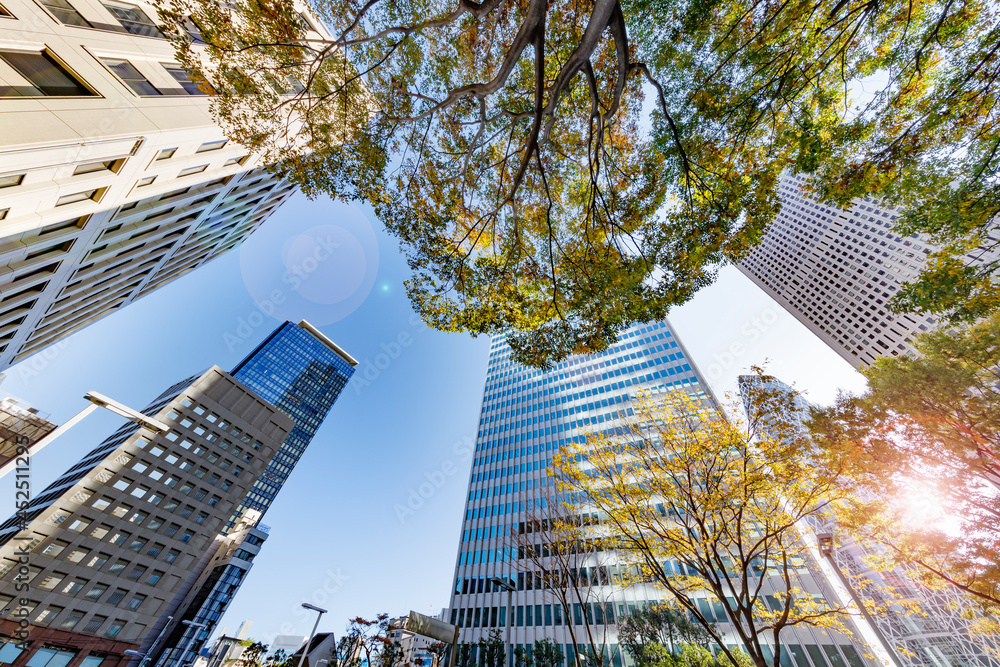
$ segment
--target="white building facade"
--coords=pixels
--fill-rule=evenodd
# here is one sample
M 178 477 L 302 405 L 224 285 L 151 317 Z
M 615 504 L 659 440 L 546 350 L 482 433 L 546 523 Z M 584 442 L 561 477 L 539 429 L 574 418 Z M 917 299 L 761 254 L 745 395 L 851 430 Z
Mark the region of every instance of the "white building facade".
M 236 246 L 291 195 L 294 187 L 262 169 L 255 156 L 226 138 L 211 116 L 210 100 L 174 61 L 174 49 L 157 28 L 158 17 L 155 4 L 94 0 L 1 0 L 0 5 L 0 371 Z
M 785 175 L 781 180 L 779 191 L 782 207 L 761 242 L 738 266 L 740 270 L 855 368 L 867 366 L 880 356 L 892 356 L 913 352 L 912 338 L 936 326 L 938 321 L 934 316 L 889 312 L 886 303 L 899 291 L 901 284 L 914 279 L 923 267 L 927 256 L 937 248 L 922 237 L 901 237 L 891 229 L 900 212 L 869 199 L 856 199 L 848 210 L 822 202 L 806 189 L 807 177 Z M 968 261 L 982 262 L 990 258 L 978 253 Z

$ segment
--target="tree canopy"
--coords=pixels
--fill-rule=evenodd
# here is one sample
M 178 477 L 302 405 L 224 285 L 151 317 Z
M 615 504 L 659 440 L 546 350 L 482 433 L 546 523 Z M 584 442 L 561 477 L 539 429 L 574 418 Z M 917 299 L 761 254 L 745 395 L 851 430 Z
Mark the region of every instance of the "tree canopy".
M 229 135 L 284 171 L 308 193 L 367 200 L 405 250 L 412 270 L 407 293 L 424 320 L 438 329 L 485 333 L 508 332 L 517 360 L 541 367 L 574 352 L 603 350 L 630 324 L 659 318 L 713 280 L 718 265 L 737 261 L 758 242 L 777 209 L 776 183 L 782 171 L 813 174 L 816 191 L 835 203 L 871 193 L 910 208 L 902 230 L 931 229 L 965 246 L 980 241 L 1000 203 L 997 98 L 1000 38 L 995 7 L 984 0 L 413 0 L 316 0 L 313 7 L 331 31 L 323 32 L 289 0 L 171 0 L 164 11 L 182 62 L 214 97 L 213 108 Z

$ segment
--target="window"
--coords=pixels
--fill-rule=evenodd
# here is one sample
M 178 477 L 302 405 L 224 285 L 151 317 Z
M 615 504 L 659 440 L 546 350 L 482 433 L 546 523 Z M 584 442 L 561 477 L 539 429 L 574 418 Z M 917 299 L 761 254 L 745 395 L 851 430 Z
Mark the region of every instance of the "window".
M 139 180 L 136 187 L 144 187 L 152 184 L 156 180 L 156 176 L 152 176 L 148 177 L 145 177 Z
M 57 556 L 70 544 L 67 542 L 56 540 L 45 548 L 41 553 L 53 557 Z
M 61 206 L 89 200 L 94 201 L 99 201 L 104 192 L 105 188 L 100 188 L 71 194 L 60 197 L 56 201 L 55 206 Z
M 51 55 L 47 52 L 25 52 L 0 50 L 0 58 L 13 68 L 29 84 L 24 86 L 0 86 L 0 97 L 33 96 L 89 96 L 94 94 L 77 79 Z
M 66 560 L 73 563 L 79 563 L 87 556 L 89 552 L 84 549 L 76 549 L 67 556 Z
M 86 593 L 85 597 L 91 600 L 96 601 L 107 591 L 108 587 L 107 585 L 98 583 L 99 584 L 94 584 L 92 588 Z
M 84 626 L 83 633 L 93 634 L 97 632 L 107 619 L 107 616 L 95 616 Z
M 116 606 L 120 603 L 123 598 L 127 595 L 127 591 L 124 589 L 118 589 L 112 593 L 106 601 L 106 605 Z
M 49 606 L 48 608 L 39 613 L 35 620 L 36 625 L 46 625 L 54 619 L 64 608 L 55 606 Z M 6 662 L 3 653 L 2 649 L 0 649 L 0 663 Z
M 110 161 L 105 161 L 83 164 L 76 167 L 73 173 L 74 176 L 105 171 L 110 171 L 117 174 L 125 160 L 112 160 Z
M 116 637 L 125 626 L 125 622 L 121 620 L 115 620 L 111 625 L 108 630 L 106 634 L 110 637 Z
M 59 21 L 64 24 L 88 27 L 92 25 L 66 0 L 41 0 L 41 4 Z
M 21 184 L 26 174 L 18 174 L 16 175 L 12 175 L 0 176 L 0 188 L 14 187 Z
M 41 588 L 47 590 L 53 590 L 62 579 L 64 575 L 55 573 L 45 577 L 38 586 Z M 0 657 L 2 657 L 1 653 Z
M 17 642 L 13 641 L 6 641 L 2 644 L 0 644 L 0 663 L 12 663 L 23 651 L 23 649 L 17 647 Z
M 78 667 L 98 667 L 105 660 L 105 656 L 97 655 L 90 655 L 83 660 Z M 102 617 L 102 622 L 108 618 L 106 617 Z
M 155 159 L 156 161 L 165 160 L 171 158 L 176 152 L 178 148 L 170 148 L 168 149 L 162 149 L 157 155 Z
M 133 610 L 138 609 L 145 600 L 147 596 L 141 595 L 136 595 L 127 603 L 126 608 Z
M 109 557 L 107 554 L 98 554 L 92 558 L 86 563 L 87 567 L 98 569 L 100 568 L 108 561 Z
M 44 647 L 37 651 L 27 663 L 27 667 L 65 667 L 76 655 L 75 651 Z M 59 625 L 59 629 L 70 630 L 83 618 L 83 612 L 71 612 Z
M 0 17 L 13 18 L 13 15 L 8 11 L 0 4 Z M 3 658 L 1 653 L 0 655 L 0 663 L 4 662 Z
M 163 94 L 148 81 L 145 76 L 134 67 L 129 61 L 113 59 L 103 59 L 103 63 L 121 80 L 137 94 L 141 96 L 154 96 Z
M 200 145 L 196 152 L 197 153 L 207 152 L 221 149 L 228 144 L 228 140 L 216 140 L 218 141 L 207 142 Z M 205 410 L 204 408 L 200 408 L 200 412 L 196 409 L 197 414 L 204 414 Z
M 197 83 L 191 80 L 189 74 L 183 68 L 178 65 L 163 63 L 164 68 L 180 85 L 185 92 L 190 95 L 206 95 L 207 93 L 201 89 Z
M 122 3 L 103 3 L 105 7 L 129 33 L 136 35 L 158 37 L 162 38 L 163 36 L 154 23 L 138 6 Z
M 208 165 L 200 165 L 202 166 L 191 167 L 181 170 L 178 174 L 178 178 L 203 172 L 207 169 Z
M 65 586 L 61 592 L 67 595 L 74 595 L 80 591 L 87 583 L 87 579 L 76 578 Z
M 249 155 L 245 155 L 237 157 L 231 158 L 224 163 L 224 166 L 240 165 L 243 166 L 248 159 Z

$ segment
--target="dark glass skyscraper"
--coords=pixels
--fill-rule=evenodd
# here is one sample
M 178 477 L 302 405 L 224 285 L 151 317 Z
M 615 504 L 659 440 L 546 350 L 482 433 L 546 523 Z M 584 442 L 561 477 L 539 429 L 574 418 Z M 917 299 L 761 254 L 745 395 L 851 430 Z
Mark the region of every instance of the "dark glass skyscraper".
M 295 421 L 295 426 L 276 455 L 256 482 L 226 528 L 231 528 L 246 510 L 256 510 L 263 514 L 268 508 L 353 373 L 357 362 L 350 356 L 311 325 L 303 321 L 297 325 L 287 321 L 277 329 L 231 372 L 234 378 L 272 404 Z
M 239 545 L 250 539 L 257 547 L 266 539 L 268 528 L 258 523 L 284 484 L 353 373 L 358 362 L 306 321 L 298 323 L 284 322 L 230 373 L 239 383 L 257 394 L 293 420 L 294 427 L 233 513 L 223 531 L 227 539 Z M 199 582 L 190 603 L 186 605 L 181 617 L 188 625 L 178 623 L 163 645 L 164 650 L 153 664 L 162 667 L 190 664 L 237 592 L 251 567 L 250 561 L 239 557 L 241 549 L 233 548 L 211 563 L 204 579 Z

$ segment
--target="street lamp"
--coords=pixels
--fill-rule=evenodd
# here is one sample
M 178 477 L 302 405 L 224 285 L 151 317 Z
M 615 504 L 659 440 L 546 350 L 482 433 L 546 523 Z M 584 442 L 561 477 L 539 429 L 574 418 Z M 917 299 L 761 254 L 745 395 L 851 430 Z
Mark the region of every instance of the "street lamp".
M 32 455 L 49 444 L 97 408 L 102 407 L 158 434 L 166 432 L 170 429 L 166 424 L 122 404 L 94 391 L 88 391 L 84 397 L 90 404 L 67 421 L 42 438 L 29 450 Z M 17 465 L 17 456 L 0 468 L 0 478 L 15 469 Z
M 139 665 L 139 667 L 144 667 L 149 657 L 155 649 L 164 635 L 172 620 L 173 616 L 168 616 L 164 625 L 160 632 L 146 653 L 143 653 L 139 651 L 128 649 L 123 652 L 126 656 L 137 658 L 141 658 Z
M 179 657 L 179 662 L 182 666 L 185 658 L 194 640 L 198 633 L 198 629 L 203 629 L 207 626 L 202 623 L 197 623 L 187 620 L 180 620 L 181 624 L 188 626 L 192 630 L 192 634 L 185 644 Z
M 301 606 L 306 609 L 318 612 L 317 619 L 307 640 L 302 649 L 302 654 L 297 667 L 302 667 L 307 653 L 311 645 L 311 643 L 318 627 L 318 625 L 323 614 L 328 611 L 308 603 L 302 603 Z
M 488 580 L 495 586 L 507 590 L 508 594 L 508 602 L 507 617 L 505 626 L 505 652 L 511 655 L 510 632 L 513 612 L 512 603 L 512 597 L 515 587 L 512 583 L 495 576 Z M 507 661 L 508 665 L 512 664 L 512 654 Z

